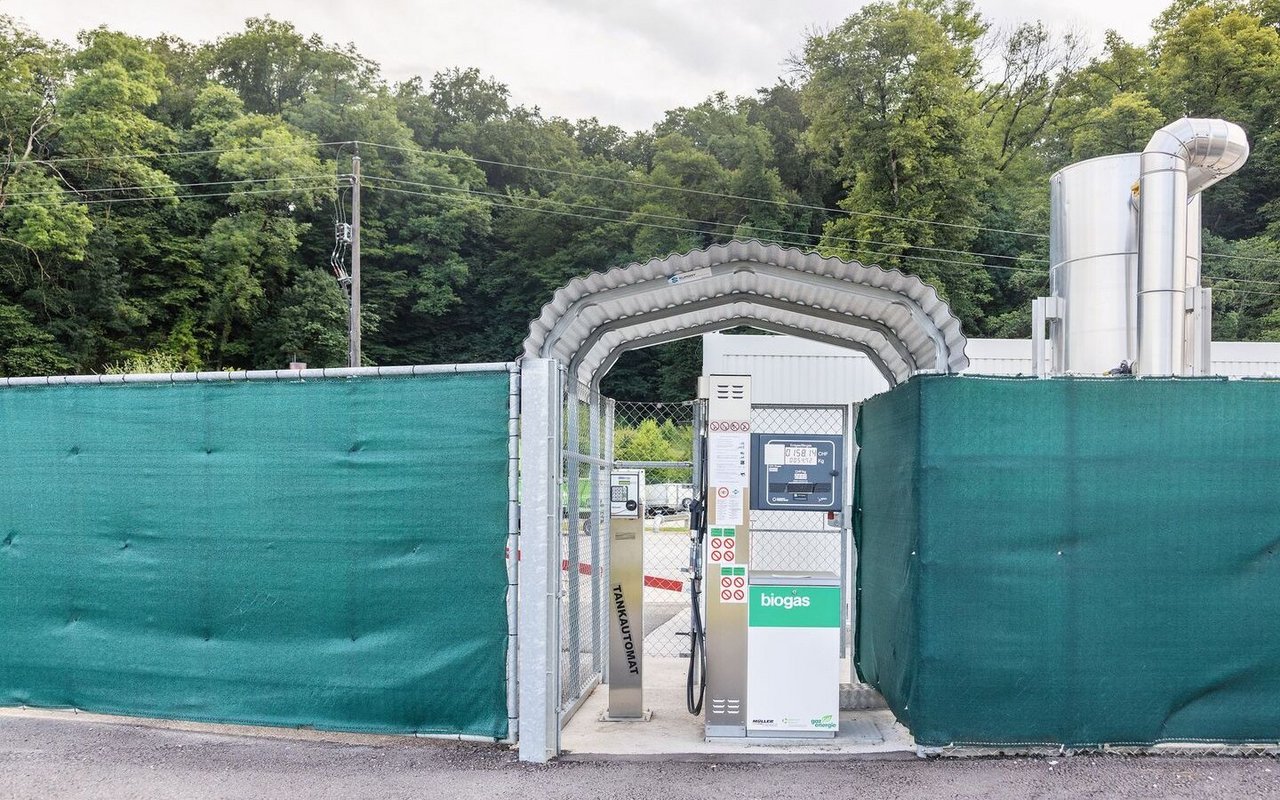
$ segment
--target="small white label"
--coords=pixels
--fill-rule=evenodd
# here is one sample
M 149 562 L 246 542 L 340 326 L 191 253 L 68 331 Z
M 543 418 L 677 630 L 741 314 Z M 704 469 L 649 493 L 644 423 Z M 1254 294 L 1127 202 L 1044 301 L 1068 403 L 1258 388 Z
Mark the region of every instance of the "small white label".
M 764 446 L 764 461 L 766 465 L 783 465 L 785 456 L 785 445 L 778 443 L 769 443 Z
M 742 524 L 743 492 L 743 487 L 733 487 L 721 486 L 715 488 L 715 518 L 713 524 L 735 526 Z
M 735 432 L 712 433 L 708 438 L 708 483 L 713 486 L 742 487 L 747 486 L 750 436 L 749 432 Z

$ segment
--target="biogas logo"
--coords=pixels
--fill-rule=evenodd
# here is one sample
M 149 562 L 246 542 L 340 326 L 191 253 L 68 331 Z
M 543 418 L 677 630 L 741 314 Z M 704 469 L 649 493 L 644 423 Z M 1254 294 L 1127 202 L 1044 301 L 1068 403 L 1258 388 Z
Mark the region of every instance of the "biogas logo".
M 804 608 L 809 607 L 811 603 L 811 599 L 806 596 L 801 597 L 786 595 L 777 595 L 763 594 L 761 597 L 761 605 L 764 607 L 781 607 L 789 610 L 795 608 Z

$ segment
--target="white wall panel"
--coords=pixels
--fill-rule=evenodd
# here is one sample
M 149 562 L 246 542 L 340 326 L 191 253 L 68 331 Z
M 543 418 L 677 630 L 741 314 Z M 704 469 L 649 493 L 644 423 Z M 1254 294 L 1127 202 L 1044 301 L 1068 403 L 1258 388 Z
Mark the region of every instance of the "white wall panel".
M 846 404 L 860 401 L 886 390 L 889 386 L 864 355 L 841 348 L 788 336 L 762 335 L 731 335 L 717 333 L 703 335 L 703 374 L 746 374 L 752 376 L 753 402 L 757 404 Z M 1236 377 L 1280 377 L 1280 343 L 1214 342 L 1211 351 L 1214 374 Z M 966 350 L 971 364 L 966 374 L 997 375 L 1029 374 L 1031 370 L 1031 344 L 1029 340 L 1003 339 L 969 339 Z

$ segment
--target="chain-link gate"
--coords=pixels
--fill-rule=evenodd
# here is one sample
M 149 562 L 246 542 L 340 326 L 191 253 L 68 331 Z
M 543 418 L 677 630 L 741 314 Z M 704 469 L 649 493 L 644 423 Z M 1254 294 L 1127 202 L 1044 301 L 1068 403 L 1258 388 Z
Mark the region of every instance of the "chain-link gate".
M 612 467 L 644 469 L 646 476 L 646 531 L 643 581 L 645 600 L 644 627 L 646 657 L 682 657 L 687 654 L 689 618 L 687 580 L 689 536 L 689 507 L 693 496 L 692 463 L 694 401 L 679 403 L 616 402 L 593 394 L 586 398 L 569 393 L 565 400 L 561 529 L 560 692 L 561 723 L 568 721 L 577 706 L 603 678 L 607 667 L 609 528 L 608 486 Z
M 563 423 L 563 479 L 561 493 L 561 513 L 560 692 L 561 721 L 565 722 L 603 677 L 607 643 L 606 588 L 605 583 L 608 560 L 608 523 L 607 504 L 610 466 L 607 456 L 612 426 L 609 411 L 610 402 L 593 393 L 584 398 L 571 390 L 566 396 Z
M 686 657 L 689 646 L 688 572 L 690 533 L 690 505 L 694 495 L 692 468 L 695 401 L 668 403 L 616 401 L 614 412 L 613 458 L 617 467 L 644 469 L 646 481 L 644 502 L 646 511 L 644 571 L 644 628 L 646 657 Z

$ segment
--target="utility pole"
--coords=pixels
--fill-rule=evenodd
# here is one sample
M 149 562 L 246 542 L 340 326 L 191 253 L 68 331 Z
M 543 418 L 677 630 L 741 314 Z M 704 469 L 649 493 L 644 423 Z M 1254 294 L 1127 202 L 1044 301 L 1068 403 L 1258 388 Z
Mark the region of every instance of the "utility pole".
M 350 293 L 349 320 L 349 367 L 361 367 L 361 254 L 360 250 L 361 210 L 361 163 L 358 153 L 352 157 L 352 179 L 351 268 L 349 289 Z

